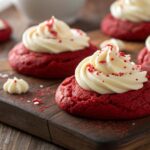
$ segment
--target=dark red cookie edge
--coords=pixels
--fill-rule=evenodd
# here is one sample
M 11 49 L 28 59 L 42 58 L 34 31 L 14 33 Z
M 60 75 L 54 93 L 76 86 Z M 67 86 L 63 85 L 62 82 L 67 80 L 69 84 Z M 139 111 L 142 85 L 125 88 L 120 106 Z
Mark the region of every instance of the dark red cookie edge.
M 115 18 L 110 14 L 109 14 L 102 20 L 101 27 L 102 32 L 109 36 L 111 36 L 118 39 L 130 41 L 144 41 L 150 34 L 150 22 L 145 22 L 135 23 L 130 21 L 126 21 Z
M 115 120 L 124 120 L 135 119 L 143 117 L 148 116 L 150 115 L 150 81 L 149 81 L 143 85 L 145 86 L 141 89 L 136 91 L 130 91 L 125 93 L 119 94 L 109 94 L 101 95 L 97 93 L 90 91 L 85 90 L 81 88 L 75 80 L 74 76 L 73 76 L 66 78 L 59 86 L 56 92 L 55 99 L 56 102 L 59 107 L 63 110 L 73 115 L 88 118 L 94 119 Z
M 90 45 L 89 47 L 82 50 L 77 51 L 73 52 L 66 52 L 58 54 L 41 53 L 37 53 L 32 51 L 30 51 L 22 44 L 24 43 L 19 43 L 21 44 L 16 45 L 9 53 L 8 59 L 10 64 L 13 69 L 22 74 L 31 76 L 35 77 L 44 78 L 63 78 L 74 74 L 74 71 L 79 62 L 84 58 L 94 53 L 97 49 L 97 47 L 90 43 Z

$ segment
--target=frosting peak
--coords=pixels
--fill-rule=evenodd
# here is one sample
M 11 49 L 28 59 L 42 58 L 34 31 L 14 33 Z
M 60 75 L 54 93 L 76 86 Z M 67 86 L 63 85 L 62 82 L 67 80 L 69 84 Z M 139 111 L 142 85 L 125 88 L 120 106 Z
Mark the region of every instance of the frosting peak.
M 119 49 L 117 45 L 109 44 L 108 44 L 100 50 L 96 51 L 92 56 L 86 58 L 82 61 L 80 63 L 77 67 L 75 73 L 75 77 L 78 84 L 84 89 L 94 91 L 100 94 L 121 93 L 123 93 L 132 90 L 137 90 L 142 88 L 143 87 L 143 83 L 147 81 L 146 74 L 148 73 L 145 71 L 141 71 L 139 66 L 138 66 L 133 62 L 130 61 L 130 57 L 129 55 L 125 55 L 123 52 L 119 52 Z
M 15 76 L 13 79 L 9 79 L 4 83 L 3 87 L 4 91 L 5 91 L 11 94 L 21 94 L 25 93 L 29 90 L 29 86 L 27 82 L 25 80 L 16 78 Z
M 137 22 L 150 21 L 150 0 L 118 0 L 114 2 L 111 6 L 110 11 L 111 9 L 111 14 L 116 18 L 123 20 L 129 20 L 127 21 Z
M 53 17 L 51 19 L 40 24 L 36 26 L 30 27 L 32 28 L 27 29 L 23 35 L 23 43 L 29 50 L 37 52 L 55 53 L 59 53 L 69 51 L 74 51 L 82 49 L 89 46 L 89 37 L 82 31 L 78 29 L 72 29 L 65 23 Z

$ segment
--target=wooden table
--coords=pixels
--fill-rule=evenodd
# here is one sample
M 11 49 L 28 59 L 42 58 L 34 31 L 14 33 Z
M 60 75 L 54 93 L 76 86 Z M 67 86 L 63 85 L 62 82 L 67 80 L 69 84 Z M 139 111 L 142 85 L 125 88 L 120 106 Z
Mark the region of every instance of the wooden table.
M 53 144 L 48 143 L 42 140 L 19 131 L 11 127 L 4 125 L 0 123 L 0 150 L 49 150 L 59 150 L 63 149 Z M 113 0 L 110 0 L 104 4 L 99 6 L 97 2 L 102 3 L 101 1 L 97 0 L 88 0 L 88 2 L 85 7 L 82 11 L 80 15 L 80 19 L 75 23 L 71 26 L 79 27 L 87 31 L 90 30 L 98 29 L 99 27 L 99 19 L 108 11 L 108 7 L 106 10 L 106 6 Z M 3 44 L 0 45 L 0 59 L 6 59 L 8 52 L 12 46 L 17 42 L 15 41 L 20 41 L 23 32 L 29 25 L 27 24 L 27 20 L 22 16 L 21 16 L 15 8 L 16 7 L 12 7 L 0 14 L 0 17 L 4 18 L 9 21 L 14 30 L 13 35 L 13 40 L 8 41 L 7 43 Z M 89 23 L 89 20 L 93 20 L 92 19 L 95 13 L 96 14 L 94 19 L 92 23 L 93 24 Z M 103 10 L 101 14 L 100 13 L 103 7 Z M 93 7 L 98 6 L 95 8 Z M 84 16 L 84 21 L 83 19 Z

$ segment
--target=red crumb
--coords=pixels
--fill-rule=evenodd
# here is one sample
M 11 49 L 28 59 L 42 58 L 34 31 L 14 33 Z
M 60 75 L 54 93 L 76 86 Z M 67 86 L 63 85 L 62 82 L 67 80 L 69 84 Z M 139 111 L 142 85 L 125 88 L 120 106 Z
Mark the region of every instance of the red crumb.
M 14 83 L 17 83 L 17 80 L 14 80 Z
M 37 97 L 45 96 L 45 95 L 50 93 L 51 91 L 50 87 L 45 87 L 47 88 L 44 88 L 37 90 L 36 94 L 36 98 Z
M 43 104 L 43 102 L 41 98 L 35 98 L 31 101 L 36 105 Z
M 40 112 L 44 112 L 46 109 L 50 107 L 50 105 L 46 106 L 41 106 L 39 109 Z

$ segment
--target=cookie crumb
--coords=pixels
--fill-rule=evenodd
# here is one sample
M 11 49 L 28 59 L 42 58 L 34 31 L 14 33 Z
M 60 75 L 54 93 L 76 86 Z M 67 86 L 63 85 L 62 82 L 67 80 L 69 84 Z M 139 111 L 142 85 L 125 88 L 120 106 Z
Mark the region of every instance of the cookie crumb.
M 45 85 L 40 85 L 40 88 L 43 88 L 44 86 Z

